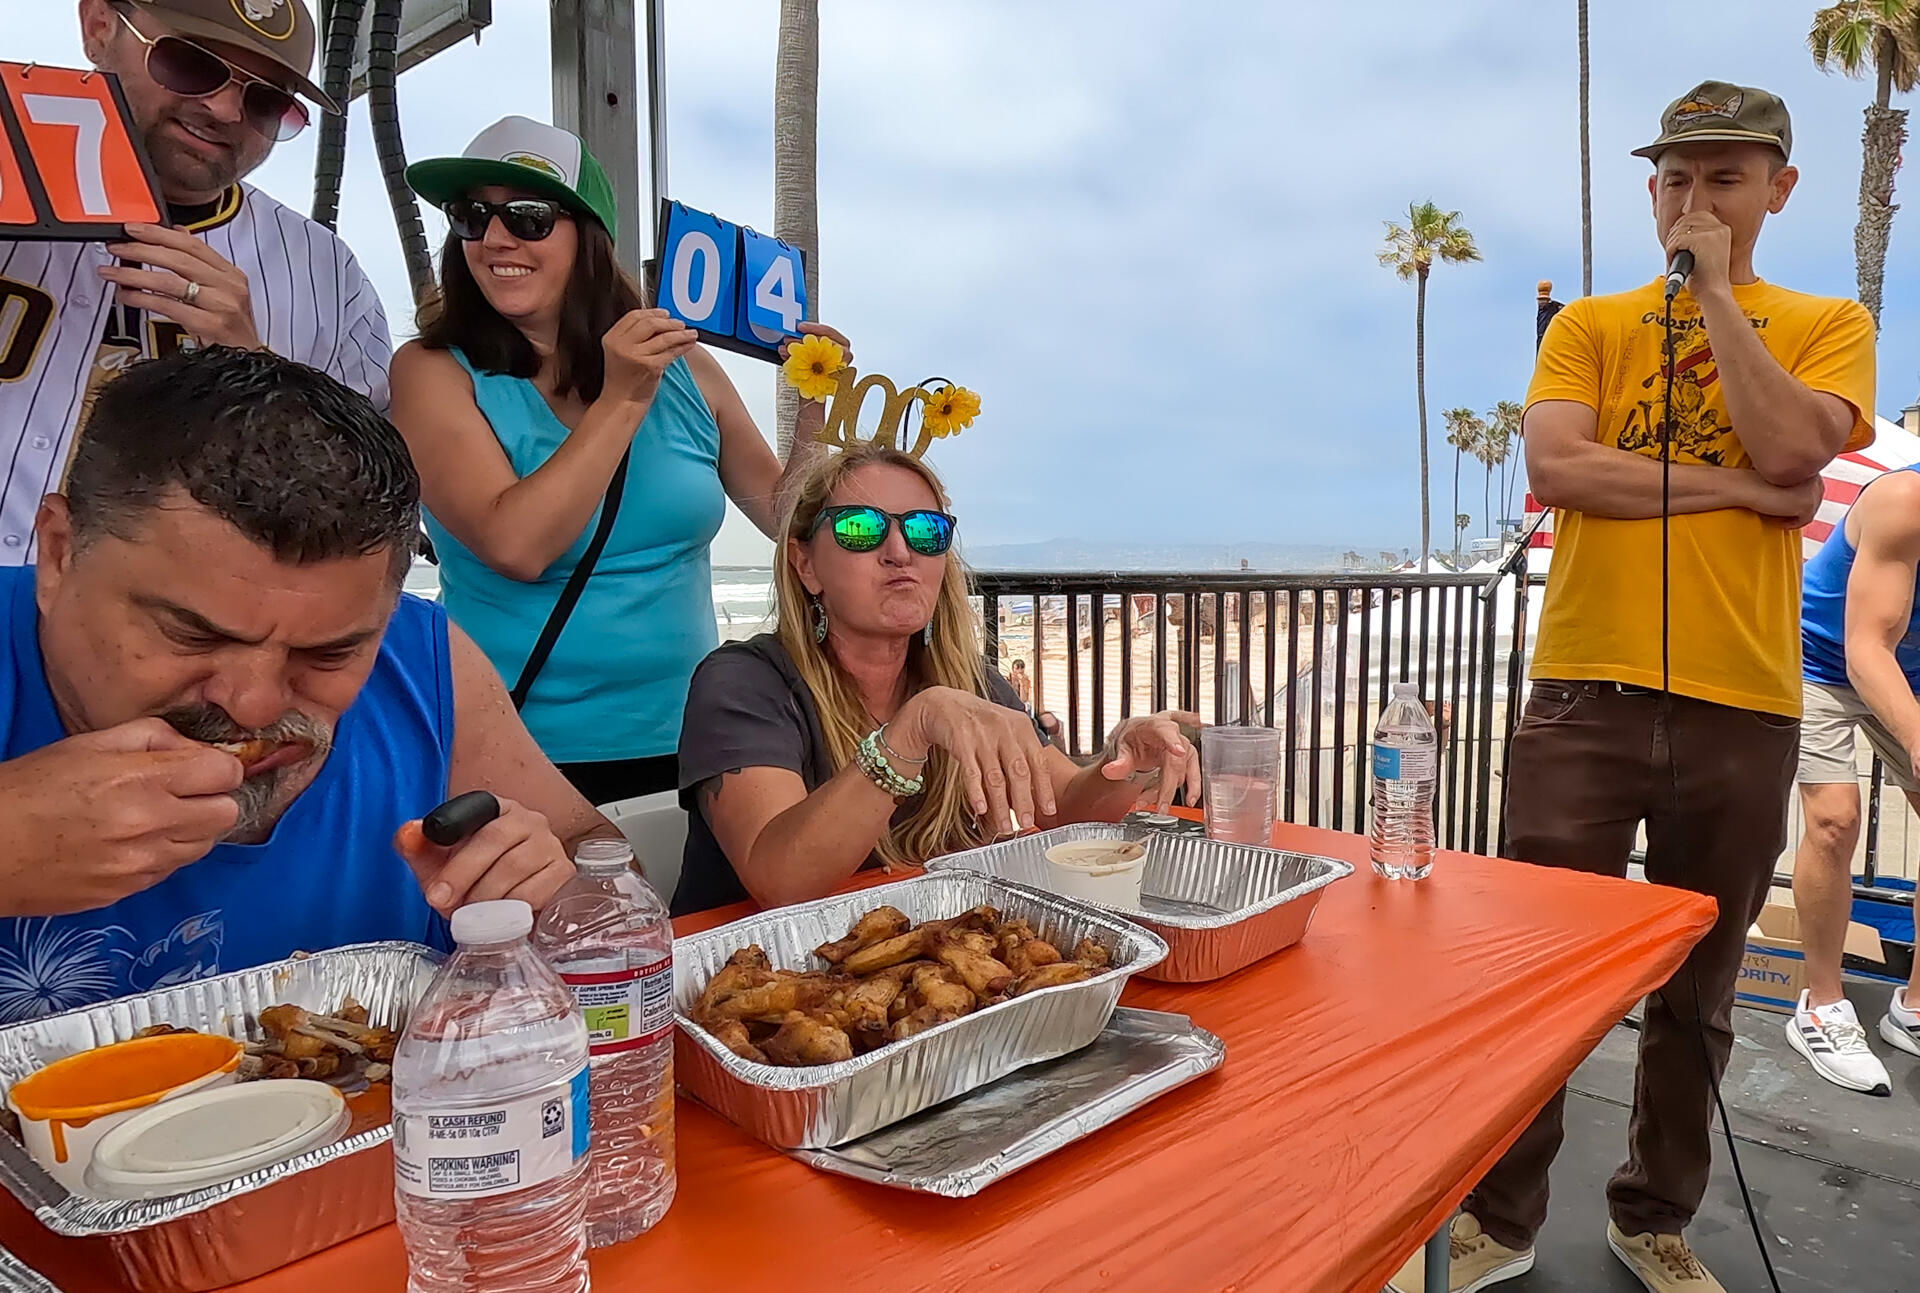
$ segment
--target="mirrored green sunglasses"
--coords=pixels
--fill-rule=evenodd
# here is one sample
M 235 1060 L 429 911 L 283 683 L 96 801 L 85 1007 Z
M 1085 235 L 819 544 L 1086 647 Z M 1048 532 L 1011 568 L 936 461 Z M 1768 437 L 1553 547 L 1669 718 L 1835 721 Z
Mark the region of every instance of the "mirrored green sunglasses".
M 923 556 L 942 556 L 950 549 L 957 521 L 952 515 L 926 508 L 896 515 L 868 505 L 847 505 L 822 509 L 808 531 L 807 538 L 811 539 L 823 525 L 829 525 L 836 543 L 845 550 L 853 552 L 871 552 L 885 541 L 891 525 L 897 522 L 908 547 Z

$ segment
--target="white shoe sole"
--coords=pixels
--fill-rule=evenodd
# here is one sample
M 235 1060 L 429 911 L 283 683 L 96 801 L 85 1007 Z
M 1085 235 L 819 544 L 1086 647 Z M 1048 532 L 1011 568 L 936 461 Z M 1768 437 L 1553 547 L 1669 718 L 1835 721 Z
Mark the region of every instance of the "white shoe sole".
M 1793 1048 L 1807 1060 L 1819 1076 L 1830 1083 L 1848 1091 L 1879 1096 L 1890 1096 L 1890 1083 L 1865 1084 L 1844 1075 L 1829 1067 L 1810 1050 L 1793 1019 L 1789 1019 L 1784 1026 L 1786 1036 Z M 1883 1019 L 1883 1035 L 1885 1030 Z
M 1487 1273 L 1471 1284 L 1450 1293 L 1479 1293 L 1495 1285 L 1516 1278 L 1531 1271 L 1535 1263 L 1535 1250 L 1528 1249 L 1506 1264 Z M 1398 1286 L 1390 1282 L 1385 1293 L 1402 1293 Z
M 1909 1054 L 1920 1056 L 1920 1043 L 1892 1020 L 1889 1016 L 1883 1014 L 1879 1024 L 1879 1031 L 1882 1038 L 1891 1045 Z

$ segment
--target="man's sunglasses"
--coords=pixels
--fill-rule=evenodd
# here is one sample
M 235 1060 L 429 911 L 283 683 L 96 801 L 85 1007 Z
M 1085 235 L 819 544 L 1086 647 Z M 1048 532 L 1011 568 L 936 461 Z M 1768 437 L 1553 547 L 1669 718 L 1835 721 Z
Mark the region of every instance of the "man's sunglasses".
M 845 550 L 853 552 L 871 552 L 882 545 L 893 523 L 898 522 L 905 542 L 914 552 L 930 557 L 944 555 L 951 547 L 956 521 L 953 516 L 934 510 L 916 510 L 901 514 L 888 513 L 876 507 L 861 505 L 829 507 L 818 514 L 807 535 L 809 541 L 823 525 L 828 525 L 837 544 Z
M 519 241 L 534 242 L 543 240 L 551 234 L 564 210 L 558 203 L 546 199 L 519 198 L 499 203 L 492 203 L 476 199 L 460 199 L 446 203 L 443 208 L 453 234 L 461 240 L 470 242 L 483 240 L 492 221 L 497 217 L 510 235 Z
M 165 35 L 153 39 L 138 30 L 124 9 L 116 5 L 112 9 L 130 33 L 146 47 L 145 64 L 150 79 L 167 91 L 191 99 L 211 96 L 235 81 L 241 83 L 243 113 L 251 128 L 282 143 L 291 140 L 307 127 L 310 119 L 306 106 L 289 91 L 237 67 L 212 52 L 181 37 Z

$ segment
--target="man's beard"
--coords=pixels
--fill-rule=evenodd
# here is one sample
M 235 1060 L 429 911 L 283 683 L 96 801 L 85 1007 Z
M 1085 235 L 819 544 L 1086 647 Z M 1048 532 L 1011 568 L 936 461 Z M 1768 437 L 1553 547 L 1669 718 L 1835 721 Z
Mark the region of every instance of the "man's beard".
M 223 191 L 232 186 L 250 167 L 245 167 L 240 146 L 230 145 L 225 162 L 212 161 L 193 153 L 163 129 L 169 124 L 184 126 L 185 121 L 167 116 L 143 133 L 143 142 L 164 190 L 179 188 L 200 191 Z
M 222 839 L 227 841 L 258 842 L 270 833 L 305 783 L 288 791 L 289 785 L 323 760 L 331 747 L 333 726 L 291 709 L 267 728 L 247 729 L 237 725 L 221 707 L 205 703 L 168 710 L 160 717 L 186 738 L 207 743 L 231 743 L 259 739 L 277 744 L 298 743 L 308 745 L 309 753 L 299 762 L 246 778 L 232 795 L 239 809 L 238 820 Z

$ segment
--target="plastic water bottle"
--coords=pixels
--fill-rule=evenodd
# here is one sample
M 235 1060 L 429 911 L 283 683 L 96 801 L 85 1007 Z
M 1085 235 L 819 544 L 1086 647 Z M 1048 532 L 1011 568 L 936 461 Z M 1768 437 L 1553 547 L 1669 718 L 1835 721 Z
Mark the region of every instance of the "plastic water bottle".
M 1413 683 L 1395 683 L 1391 700 L 1373 731 L 1371 791 L 1372 824 L 1370 857 L 1376 873 L 1391 879 L 1422 879 L 1431 873 L 1435 832 L 1433 806 L 1437 769 L 1437 734 Z
M 392 1073 L 397 1217 L 408 1256 L 408 1293 L 585 1293 L 590 1288 L 585 1238 L 589 1134 L 587 1033 L 565 985 L 528 942 L 534 914 L 524 901 L 473 903 L 454 912 L 451 931 L 459 947 L 414 1008 L 396 1054 Z
M 592 1133 L 588 1241 L 595 1248 L 627 1241 L 654 1226 L 668 1209 L 675 1195 L 672 936 L 667 907 L 634 867 L 634 854 L 624 840 L 591 838 L 578 846 L 576 878 L 543 910 L 535 942 L 572 992 L 587 1027 L 591 1047 Z

